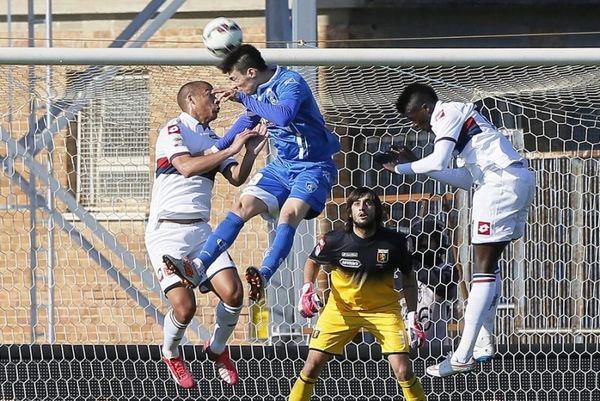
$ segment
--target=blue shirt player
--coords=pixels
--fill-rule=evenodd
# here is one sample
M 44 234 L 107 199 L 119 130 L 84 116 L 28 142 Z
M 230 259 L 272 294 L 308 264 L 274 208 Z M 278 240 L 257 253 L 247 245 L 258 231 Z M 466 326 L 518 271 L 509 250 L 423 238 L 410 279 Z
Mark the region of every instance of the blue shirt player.
M 231 89 L 214 89 L 219 101 L 235 101 L 245 105 L 246 111 L 215 146 L 216 150 L 226 149 L 238 133 L 263 121 L 267 123 L 269 135 L 277 151 L 277 156 L 267 166 L 254 176 L 243 191 L 238 201 L 208 239 L 199 257 L 193 260 L 172 260 L 172 270 L 186 280 L 191 287 L 196 286 L 202 275 L 218 256 L 232 245 L 246 221 L 259 214 L 266 218 L 278 219 L 275 238 L 259 269 L 251 266 L 246 271 L 246 279 L 250 286 L 250 299 L 257 301 L 263 297 L 264 286 L 290 252 L 297 227 L 302 220 L 317 217 L 324 208 L 327 196 L 337 177 L 337 169 L 332 156 L 341 149 L 338 139 L 326 126 L 309 86 L 300 74 L 280 66 L 267 66 L 259 51 L 253 46 L 245 44 L 230 52 L 221 62 L 219 67 L 233 83 Z

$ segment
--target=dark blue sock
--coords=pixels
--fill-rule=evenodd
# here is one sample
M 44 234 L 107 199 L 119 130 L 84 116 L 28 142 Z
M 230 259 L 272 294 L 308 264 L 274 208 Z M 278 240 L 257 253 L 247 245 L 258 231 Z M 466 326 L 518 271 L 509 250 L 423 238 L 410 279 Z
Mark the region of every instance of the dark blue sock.
M 296 230 L 294 227 L 288 224 L 281 224 L 277 226 L 275 238 L 272 246 L 263 261 L 260 271 L 264 278 L 268 281 L 270 278 L 277 270 L 280 265 L 287 256 L 291 250 Z
M 244 222 L 242 218 L 232 212 L 229 212 L 226 217 L 217 227 L 207 240 L 199 256 L 205 269 L 206 269 L 225 251 L 233 244 L 244 224 Z

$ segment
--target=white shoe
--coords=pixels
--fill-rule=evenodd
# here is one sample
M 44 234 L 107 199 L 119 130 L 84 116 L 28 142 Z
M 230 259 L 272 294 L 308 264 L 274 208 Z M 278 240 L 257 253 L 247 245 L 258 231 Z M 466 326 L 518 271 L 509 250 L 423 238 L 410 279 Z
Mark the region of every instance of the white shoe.
M 463 373 L 468 372 L 473 370 L 477 367 L 477 363 L 472 357 L 467 363 L 460 362 L 453 360 L 453 355 L 449 354 L 441 363 L 427 367 L 426 372 L 428 375 L 436 377 L 444 377 L 459 373 Z
M 491 361 L 495 355 L 495 345 L 492 337 L 487 336 L 485 337 L 479 337 L 473 349 L 473 359 L 478 363 Z

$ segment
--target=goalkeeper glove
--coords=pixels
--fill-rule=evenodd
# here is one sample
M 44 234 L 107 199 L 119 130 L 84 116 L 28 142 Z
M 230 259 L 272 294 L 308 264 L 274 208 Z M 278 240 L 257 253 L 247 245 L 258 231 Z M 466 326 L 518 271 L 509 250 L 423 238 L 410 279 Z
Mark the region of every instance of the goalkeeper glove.
M 414 311 L 407 313 L 407 325 L 409 337 L 410 345 L 411 348 L 420 348 L 424 346 L 426 341 L 426 335 L 421 324 L 418 320 L 415 312 Z
M 298 306 L 298 310 L 301 315 L 306 318 L 312 318 L 318 310 L 323 307 L 323 304 L 318 296 L 314 291 L 314 285 L 311 283 L 305 283 L 302 288 L 300 294 L 300 298 Z

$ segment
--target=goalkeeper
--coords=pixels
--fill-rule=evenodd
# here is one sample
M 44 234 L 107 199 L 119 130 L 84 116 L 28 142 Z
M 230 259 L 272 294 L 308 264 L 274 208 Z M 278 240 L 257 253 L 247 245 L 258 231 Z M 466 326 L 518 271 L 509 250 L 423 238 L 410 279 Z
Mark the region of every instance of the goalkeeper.
M 289 401 L 307 401 L 311 398 L 318 376 L 332 354 L 342 354 L 345 345 L 363 328 L 368 330 L 379 342 L 401 387 L 406 400 L 426 400 L 421 383 L 413 373 L 409 356 L 409 345 L 415 347 L 424 345 L 425 335 L 415 316 L 417 297 L 415 275 L 411 266 L 406 237 L 402 234 L 383 227 L 383 208 L 379 197 L 370 189 L 364 187 L 352 190 L 347 199 L 345 207 L 345 230 L 331 231 L 322 237 L 312 252 L 304 267 L 304 283 L 298 308 L 303 317 L 312 317 L 318 310 L 320 303 L 314 291 L 313 284 L 321 264 L 331 269 L 331 294 L 313 330 L 306 362 L 290 393 Z M 399 302 L 400 295 L 394 284 L 394 274 L 397 268 L 402 273 L 403 289 L 408 311 L 409 334 L 406 332 Z
M 442 362 L 427 368 L 427 374 L 442 377 L 475 369 L 478 362 L 489 360 L 494 356 L 493 330 L 498 300 L 501 294 L 501 281 L 498 261 L 503 251 L 509 243 L 523 235 L 528 213 L 535 192 L 535 176 L 527 167 L 527 162 L 515 149 L 507 138 L 469 103 L 441 102 L 432 87 L 417 83 L 407 86 L 399 97 L 396 104 L 397 110 L 411 121 L 416 129 L 432 132 L 435 136 L 434 150 L 431 154 L 418 161 L 407 149 L 396 149 L 376 157 L 386 169 L 399 174 L 424 174 L 450 185 L 469 190 L 474 187 L 472 215 L 472 242 L 474 249 L 474 271 L 471 289 L 464 317 L 464 327 L 460 343 L 454 353 Z M 447 168 L 454 154 L 458 168 Z

